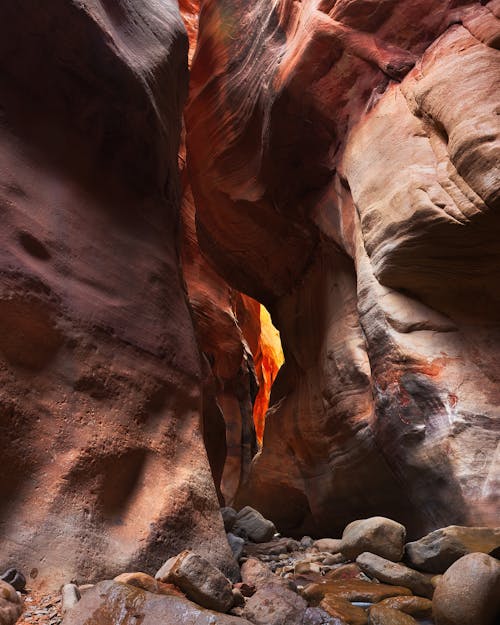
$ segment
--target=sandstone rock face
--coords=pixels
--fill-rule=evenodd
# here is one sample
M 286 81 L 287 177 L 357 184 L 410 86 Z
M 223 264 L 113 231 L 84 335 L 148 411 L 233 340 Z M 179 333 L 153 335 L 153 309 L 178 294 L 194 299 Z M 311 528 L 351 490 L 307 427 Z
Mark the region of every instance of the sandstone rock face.
M 432 573 L 443 573 L 457 560 L 468 553 L 475 552 L 489 553 L 500 547 L 500 528 L 482 528 L 451 526 L 434 531 L 417 541 L 408 543 L 405 547 L 405 559 L 413 566 L 418 569 Z
M 400 563 L 395 563 L 371 553 L 363 553 L 356 558 L 356 562 L 363 572 L 385 583 L 393 584 L 409 588 L 413 593 L 422 597 L 432 598 L 434 591 L 434 587 L 429 577 Z
M 14 625 L 14 624 L 22 613 L 22 602 L 15 590 L 11 585 L 1 580 L 0 581 L 0 625 Z
M 90 625 L 97 622 L 101 625 L 113 625 L 123 619 L 127 622 L 133 622 L 140 613 L 143 625 L 161 625 L 167 623 L 176 623 L 180 625 L 251 625 L 248 620 L 207 610 L 181 597 L 157 595 L 125 584 L 121 584 L 113 581 L 103 581 L 85 593 L 81 600 L 65 617 L 63 621 L 64 625 Z
M 403 556 L 406 531 L 404 526 L 387 518 L 379 517 L 372 517 L 372 518 L 355 521 L 349 524 L 344 530 L 340 547 L 342 554 L 349 559 L 354 560 L 364 552 L 369 552 L 397 563 Z
M 333 536 L 352 520 L 379 513 L 403 522 L 411 539 L 448 524 L 493 525 L 498 504 L 499 326 L 499 133 L 497 109 L 499 88 L 498 3 L 467 0 L 358 0 L 232 3 L 221 0 L 204 0 L 200 16 L 200 35 L 192 69 L 190 96 L 186 112 L 188 158 L 200 247 L 230 284 L 265 303 L 281 333 L 286 358 L 274 384 L 261 453 L 255 457 L 247 487 L 240 492 L 239 505 L 252 504 L 287 534 Z
M 433 600 L 433 615 L 436 625 L 494 625 L 500 616 L 500 562 L 496 559 L 482 553 L 473 553 L 465 556 L 456 561 L 446 572 L 437 587 Z
M 0 379 L 3 393 L 0 402 L 0 550 L 3 566 L 16 566 L 30 574 L 30 585 L 41 584 L 55 588 L 69 579 L 90 580 L 128 570 L 154 571 L 166 557 L 190 546 L 229 572 L 235 567 L 224 533 L 200 427 L 202 374 L 196 340 L 180 274 L 176 248 L 179 191 L 177 161 L 182 109 L 187 89 L 187 39 L 175 2 L 56 0 L 45 6 L 23 0 L 0 6 L 0 67 L 2 95 L 0 130 L 0 187 L 1 223 L 0 270 Z

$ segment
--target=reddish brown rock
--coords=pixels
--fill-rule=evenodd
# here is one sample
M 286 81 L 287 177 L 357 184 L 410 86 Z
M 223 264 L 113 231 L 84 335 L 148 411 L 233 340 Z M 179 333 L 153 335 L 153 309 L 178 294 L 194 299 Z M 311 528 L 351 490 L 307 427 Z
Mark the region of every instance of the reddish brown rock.
M 496 2 L 409 0 L 342 0 L 320 3 L 287 1 L 230 4 L 219 0 L 204 0 L 200 17 L 200 37 L 192 68 L 190 98 L 186 113 L 188 156 L 200 246 L 229 284 L 266 303 L 281 334 L 286 360 L 273 387 L 262 450 L 253 461 L 249 482 L 237 502 L 254 506 L 286 533 L 332 536 L 354 519 L 380 514 L 404 523 L 411 538 L 452 523 L 487 525 L 495 523 L 497 483 L 498 349 L 500 298 L 499 292 L 498 141 L 498 7 Z
M 175 623 L 182 625 L 250 625 L 249 621 L 233 616 L 205 609 L 186 599 L 176 596 L 165 596 L 151 593 L 141 589 L 112 581 L 105 581 L 98 584 L 87 592 L 73 609 L 65 616 L 64 625 L 90 625 L 97 622 L 101 625 L 113 625 L 122 619 L 126 622 L 135 621 L 140 614 L 141 622 L 145 625 L 160 625 L 166 623 Z
M 11 585 L 1 580 L 0 581 L 0 621 L 1 625 L 13 625 L 21 615 L 23 608 L 22 602 L 15 590 Z
M 307 586 L 303 592 L 304 597 L 309 601 L 318 602 L 328 595 L 335 596 L 353 602 L 378 602 L 386 598 L 390 597 L 412 595 L 411 591 L 407 588 L 371 582 L 358 579 L 341 579 L 337 580 L 329 580 L 319 583 L 314 583 Z
M 120 0 L 115 2 L 56 0 L 45 7 L 23 0 L 1 5 L 0 71 L 1 76 L 0 169 L 1 239 L 0 254 L 0 376 L 2 391 L 0 406 L 0 502 L 0 550 L 3 566 L 13 565 L 30 574 L 29 583 L 55 588 L 69 579 L 90 580 L 128 570 L 154 571 L 166 558 L 189 545 L 228 572 L 237 572 L 226 540 L 200 428 L 202 378 L 198 350 L 180 273 L 176 249 L 179 192 L 177 162 L 182 108 L 187 90 L 187 41 L 176 3 Z

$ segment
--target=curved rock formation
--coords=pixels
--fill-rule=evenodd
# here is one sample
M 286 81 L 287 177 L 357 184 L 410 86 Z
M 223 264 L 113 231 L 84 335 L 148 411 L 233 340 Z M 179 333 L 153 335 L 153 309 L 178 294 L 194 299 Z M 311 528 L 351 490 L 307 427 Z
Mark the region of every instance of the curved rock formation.
M 198 45 L 192 68 L 190 98 L 185 115 L 190 179 L 196 204 L 196 224 L 200 246 L 231 285 L 265 303 L 281 333 L 286 360 L 274 386 L 262 451 L 254 460 L 251 477 L 239 503 L 251 503 L 288 533 L 333 534 L 354 518 L 380 513 L 405 523 L 411 536 L 451 523 L 493 524 L 498 486 L 499 327 L 499 117 L 499 1 L 477 2 L 462 0 L 314 0 L 247 3 L 205 0 L 202 5 Z
M 132 569 L 153 571 L 170 555 L 190 546 L 230 574 L 236 568 L 224 532 L 200 427 L 202 376 L 198 351 L 176 253 L 179 190 L 177 164 L 182 109 L 187 89 L 187 40 L 176 3 L 141 0 L 54 0 L 49 6 L 22 0 L 0 6 L 0 77 L 2 88 L 0 116 L 0 204 L 1 208 L 0 375 L 2 390 L 0 405 L 0 553 L 3 567 L 15 566 L 30 574 L 29 584 L 45 584 L 53 588 L 70 579 L 89 580 Z

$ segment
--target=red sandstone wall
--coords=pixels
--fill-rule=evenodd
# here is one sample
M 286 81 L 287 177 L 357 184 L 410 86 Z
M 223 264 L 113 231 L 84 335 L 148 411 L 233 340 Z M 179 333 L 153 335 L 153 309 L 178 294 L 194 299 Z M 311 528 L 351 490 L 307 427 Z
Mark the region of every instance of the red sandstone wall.
M 192 68 L 190 96 L 186 112 L 188 159 L 200 246 L 229 284 L 265 303 L 281 332 L 286 360 L 274 386 L 262 451 L 253 462 L 250 484 L 240 503 L 253 503 L 288 532 L 333 533 L 355 517 L 377 513 L 401 519 L 414 534 L 452 523 L 493 524 L 497 502 L 499 327 L 498 168 L 499 2 L 412 0 L 341 0 L 326 2 L 234 2 L 205 0 L 202 4 L 198 45 Z

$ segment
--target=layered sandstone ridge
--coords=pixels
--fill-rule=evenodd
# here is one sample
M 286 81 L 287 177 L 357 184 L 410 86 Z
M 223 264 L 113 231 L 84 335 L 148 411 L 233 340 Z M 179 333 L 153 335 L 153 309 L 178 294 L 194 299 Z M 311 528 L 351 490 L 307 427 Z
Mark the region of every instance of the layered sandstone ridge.
M 499 316 L 499 119 L 498 115 L 500 16 L 499 1 L 357 0 L 246 3 L 206 0 L 202 5 L 197 52 L 193 62 L 186 118 L 189 174 L 196 206 L 196 226 L 200 247 L 232 286 L 266 303 L 281 334 L 286 359 L 275 384 L 261 452 L 253 462 L 250 479 L 239 500 L 254 505 L 286 532 L 331 534 L 356 517 L 379 513 L 405 523 L 411 536 L 452 523 L 486 525 L 493 523 L 498 494 Z
M 176 3 L 140 0 L 88 1 L 53 0 L 48 8 L 26 0 L 1 6 L 0 60 L 2 91 L 0 119 L 0 203 L 1 207 L 0 376 L 3 391 L 0 403 L 0 550 L 2 567 L 15 566 L 30 576 L 29 586 L 41 582 L 54 587 L 71 579 L 93 579 L 127 569 L 154 570 L 167 557 L 190 545 L 230 574 L 237 570 L 225 537 L 202 434 L 202 368 L 176 250 L 179 192 L 177 161 L 182 111 L 188 84 L 186 35 Z

